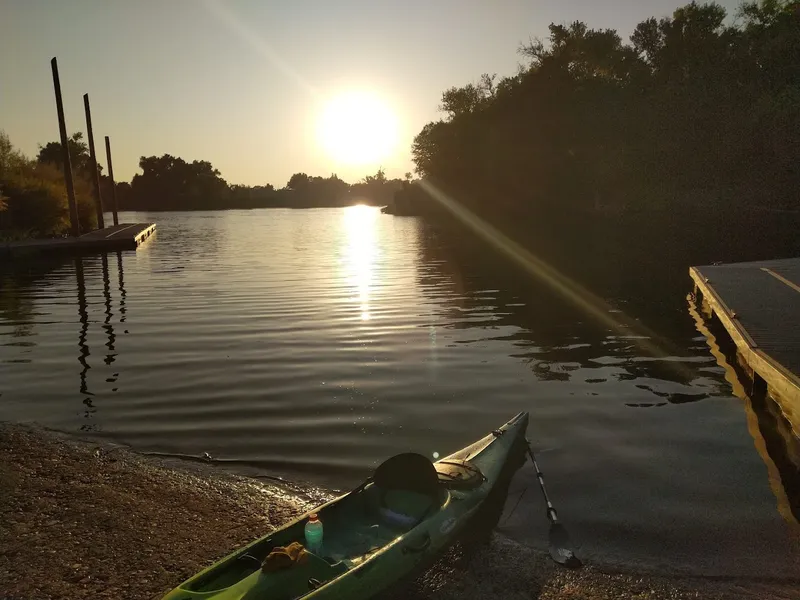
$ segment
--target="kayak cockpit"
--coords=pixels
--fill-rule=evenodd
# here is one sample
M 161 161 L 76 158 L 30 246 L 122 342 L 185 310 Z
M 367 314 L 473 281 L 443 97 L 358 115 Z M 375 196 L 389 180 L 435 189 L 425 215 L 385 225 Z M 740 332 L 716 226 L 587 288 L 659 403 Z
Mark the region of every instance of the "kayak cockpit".
M 387 488 L 372 481 L 351 493 L 319 509 L 319 518 L 325 528 L 322 548 L 317 553 L 309 552 L 306 560 L 287 569 L 271 572 L 262 572 L 261 565 L 274 548 L 287 546 L 293 542 L 304 544 L 304 519 L 257 541 L 206 572 L 184 583 L 181 589 L 188 593 L 186 598 L 202 598 L 207 594 L 232 588 L 241 589 L 243 599 L 266 598 L 277 600 L 299 597 L 359 566 L 434 514 L 447 503 L 449 496 L 447 490 L 437 484 L 434 496 L 415 490 L 402 489 L 408 482 L 395 488 L 382 479 Z

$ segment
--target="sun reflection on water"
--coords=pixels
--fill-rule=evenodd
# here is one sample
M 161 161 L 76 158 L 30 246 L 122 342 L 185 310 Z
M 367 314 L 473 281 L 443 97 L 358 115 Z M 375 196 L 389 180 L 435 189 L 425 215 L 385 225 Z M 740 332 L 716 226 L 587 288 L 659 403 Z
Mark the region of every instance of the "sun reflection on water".
M 357 301 L 360 307 L 360 317 L 362 321 L 370 321 L 370 292 L 375 274 L 374 267 L 378 252 L 375 231 L 376 220 L 379 213 L 378 208 L 361 205 L 347 207 L 344 212 L 344 217 L 348 243 L 345 253 L 345 266 L 348 272 L 348 279 L 353 287 L 357 292 Z

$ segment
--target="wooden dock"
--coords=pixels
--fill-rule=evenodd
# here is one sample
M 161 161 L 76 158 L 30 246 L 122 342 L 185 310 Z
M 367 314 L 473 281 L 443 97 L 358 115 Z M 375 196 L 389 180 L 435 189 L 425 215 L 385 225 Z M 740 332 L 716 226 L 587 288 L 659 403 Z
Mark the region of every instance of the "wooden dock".
M 4 243 L 0 244 L 0 255 L 16 257 L 39 253 L 55 253 L 74 254 L 123 250 L 134 250 L 155 232 L 156 225 L 151 223 L 136 223 L 134 224 L 122 224 L 93 231 L 77 237 L 31 240 Z
M 696 293 L 702 296 L 709 308 L 718 318 L 735 344 L 755 388 L 762 388 L 776 399 L 795 430 L 795 435 L 800 435 L 800 258 L 779 260 L 690 267 L 690 275 L 694 281 Z

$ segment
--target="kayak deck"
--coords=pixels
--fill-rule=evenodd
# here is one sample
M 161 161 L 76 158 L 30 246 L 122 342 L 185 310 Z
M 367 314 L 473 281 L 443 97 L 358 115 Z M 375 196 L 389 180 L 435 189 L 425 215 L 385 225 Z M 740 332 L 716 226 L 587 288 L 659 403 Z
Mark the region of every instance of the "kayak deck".
M 241 549 L 185 582 L 166 596 L 164 600 L 293 600 L 297 598 L 368 598 L 423 562 L 437 556 L 484 502 L 509 466 L 513 448 L 523 439 L 528 420 L 528 413 L 521 413 L 503 426 L 471 445 L 439 461 L 439 467 L 461 461 L 480 474 L 471 487 L 464 488 L 462 481 L 444 480 L 429 459 L 419 455 L 399 455 L 387 461 L 363 485 L 315 510 L 324 526 L 323 545 L 316 553 L 308 552 L 307 559 L 283 570 L 264 572 L 261 566 L 272 550 L 297 542 L 304 544 L 306 515 Z M 414 488 L 420 478 L 433 477 L 425 486 Z M 386 480 L 387 471 L 397 478 Z

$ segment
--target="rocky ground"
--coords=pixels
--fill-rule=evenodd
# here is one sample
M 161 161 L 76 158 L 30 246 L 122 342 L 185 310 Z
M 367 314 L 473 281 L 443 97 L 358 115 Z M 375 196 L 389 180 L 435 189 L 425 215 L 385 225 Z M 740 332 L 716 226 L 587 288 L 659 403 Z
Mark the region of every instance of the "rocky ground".
M 326 498 L 324 493 L 230 475 L 208 465 L 169 462 L 140 455 L 120 447 L 70 439 L 62 435 L 27 426 L 0 424 L 0 600 L 99 599 L 156 599 L 189 576 L 249 540 L 262 535 Z M 608 573 L 590 566 L 575 572 L 557 568 L 546 556 L 495 534 L 487 543 L 467 546 L 460 543 L 415 581 L 387 595 L 392 600 L 438 600 L 483 598 L 576 600 L 637 599 L 709 599 L 800 598 L 800 591 L 791 586 L 743 581 L 670 578 L 644 574 Z

